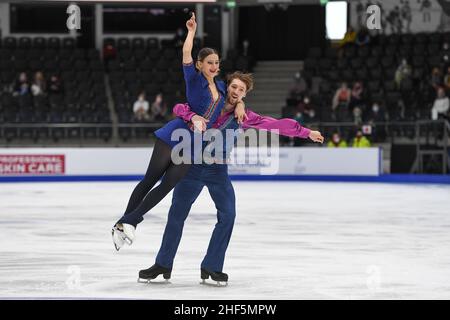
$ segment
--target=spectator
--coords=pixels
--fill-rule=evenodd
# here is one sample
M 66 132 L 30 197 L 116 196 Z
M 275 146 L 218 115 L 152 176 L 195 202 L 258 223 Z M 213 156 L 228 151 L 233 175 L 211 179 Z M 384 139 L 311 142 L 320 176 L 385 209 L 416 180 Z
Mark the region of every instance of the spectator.
M 300 72 L 296 72 L 295 76 L 294 77 L 294 82 L 290 90 L 289 97 L 298 101 L 302 100 L 304 95 L 308 89 L 308 85 L 306 81 L 302 76 Z
M 379 103 L 375 101 L 372 105 L 371 109 L 368 113 L 366 119 L 368 123 L 372 126 L 372 138 L 376 141 L 384 141 L 386 137 L 386 133 L 385 126 L 383 125 L 377 126 L 377 123 L 382 122 L 386 122 L 387 118 L 385 111 L 381 108 Z
M 446 95 L 444 90 L 441 86 L 437 91 L 437 96 L 433 104 L 433 106 L 431 112 L 431 119 L 434 120 L 438 120 L 439 116 L 440 115 L 444 115 L 442 116 L 446 117 L 449 109 L 449 99 Z
M 249 56 L 249 46 L 250 44 L 248 39 L 244 39 L 242 44 L 243 50 L 242 54 L 246 57 Z
M 348 26 L 347 32 L 345 33 L 344 37 L 340 42 L 340 47 L 343 47 L 348 44 L 354 43 L 357 35 L 352 26 Z
M 370 43 L 370 36 L 367 28 L 362 28 L 360 29 L 356 36 L 355 40 L 355 44 L 359 45 L 357 46 L 362 46 L 366 45 Z
M 351 96 L 349 106 L 350 110 L 353 110 L 354 107 L 357 106 L 361 105 L 363 102 L 363 86 L 362 82 L 358 82 L 355 82 L 352 88 Z
M 150 120 L 150 117 L 148 113 L 149 109 L 149 102 L 145 99 L 145 95 L 146 94 L 142 93 L 138 96 L 138 100 L 134 103 L 133 108 L 134 116 L 137 121 L 146 121 Z
M 332 111 L 336 119 L 336 114 L 339 115 L 338 118 L 342 118 L 342 114 L 347 114 L 348 110 L 348 106 L 350 101 L 351 96 L 351 92 L 349 88 L 348 87 L 346 82 L 342 82 L 340 87 L 337 89 L 333 98 L 332 105 Z
M 352 147 L 357 148 L 362 148 L 369 147 L 371 146 L 370 142 L 363 134 L 361 129 L 358 129 L 354 138 L 352 142 Z
M 359 106 L 355 106 L 352 111 L 353 119 L 354 124 L 357 125 L 361 125 L 362 123 L 362 108 Z
M 46 93 L 47 86 L 46 83 L 44 76 L 42 72 L 38 71 L 35 75 L 33 85 L 32 83 L 31 89 L 32 95 L 36 97 L 37 96 L 44 96 Z
M 345 148 L 347 147 L 347 143 L 346 141 L 341 139 L 341 138 L 338 132 L 334 133 L 333 132 L 332 139 L 328 142 L 327 147 L 334 148 Z
M 21 72 L 19 75 L 19 76 L 14 85 L 13 91 L 15 96 L 21 96 L 28 95 L 30 92 L 30 86 L 27 75 L 25 72 Z
M 59 77 L 55 74 L 53 74 L 50 79 L 49 81 L 48 88 L 48 92 L 51 94 L 61 94 L 62 92 L 62 85 Z
M 401 82 L 405 79 L 410 77 L 412 73 L 412 69 L 405 58 L 403 58 L 401 63 L 398 67 L 395 73 L 395 81 L 398 88 L 400 88 L 401 84 Z
M 376 122 L 382 122 L 386 121 L 386 115 L 383 109 L 381 108 L 379 103 L 378 102 L 374 102 L 370 110 L 367 114 L 366 121 L 372 124 Z
M 401 17 L 402 17 L 405 29 L 405 33 L 410 33 L 411 31 L 410 27 L 412 20 L 412 13 L 410 5 L 408 0 L 406 0 L 403 5 L 401 9 Z
M 446 90 L 450 90 L 450 65 L 447 69 L 447 72 L 444 77 L 444 85 Z
M 104 46 L 103 51 L 103 58 L 105 62 L 107 62 L 116 58 L 117 52 L 116 48 L 111 44 L 108 44 Z
M 307 123 L 315 120 L 315 109 L 311 102 L 311 100 L 309 96 L 305 96 L 302 101 L 298 104 L 297 109 L 297 111 L 301 112 L 303 114 L 304 122 Z
M 442 85 L 442 79 L 443 77 L 440 69 L 436 67 L 435 66 L 432 70 L 432 72 L 430 82 L 432 87 L 436 90 L 438 90 Z
M 160 94 L 157 94 L 153 103 L 152 102 L 151 111 L 151 116 L 152 120 L 157 121 L 165 121 L 166 119 L 167 106 L 163 100 L 163 96 L 162 93 L 158 93 Z
M 294 120 L 298 122 L 299 124 L 303 126 L 304 124 L 304 116 L 302 112 L 299 111 L 295 114 L 294 119 Z

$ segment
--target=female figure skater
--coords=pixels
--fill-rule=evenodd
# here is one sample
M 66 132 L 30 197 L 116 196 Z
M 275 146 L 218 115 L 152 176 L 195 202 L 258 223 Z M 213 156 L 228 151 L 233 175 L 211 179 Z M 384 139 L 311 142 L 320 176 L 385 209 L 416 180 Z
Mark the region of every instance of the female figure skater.
M 193 140 L 193 133 L 186 122 L 178 118 L 171 121 L 155 132 L 157 138 L 146 174 L 135 188 L 130 198 L 124 215 L 117 221 L 112 230 L 113 241 L 117 251 L 120 243 L 124 241 L 131 245 L 135 237 L 135 228 L 143 219 L 143 215 L 157 204 L 173 189 L 176 184 L 187 172 L 190 167 L 189 163 L 174 164 L 171 158 L 171 148 L 179 142 L 171 140 L 171 134 L 176 129 L 182 128 L 189 131 Z M 226 95 L 225 82 L 215 79 L 219 72 L 219 57 L 216 50 L 209 48 L 200 49 L 196 65 L 199 72 L 196 72 L 191 54 L 196 30 L 195 14 L 192 12 L 192 17 L 185 23 L 188 31 L 183 47 L 183 68 L 186 87 L 187 100 L 194 111 L 210 122 L 209 127 L 216 121 L 224 105 Z M 240 122 L 245 115 L 245 110 L 238 108 L 235 113 Z M 162 176 L 162 182 L 156 187 L 151 189 Z
M 161 274 L 166 280 L 170 279 L 173 263 L 178 246 L 181 239 L 184 222 L 188 215 L 192 205 L 205 185 L 207 187 L 217 209 L 217 217 L 218 221 L 212 234 L 206 255 L 201 264 L 201 278 L 204 282 L 211 277 L 219 285 L 228 281 L 228 275 L 222 272 L 225 255 L 233 228 L 235 216 L 235 193 L 228 174 L 226 161 L 236 140 L 236 135 L 232 141 L 226 141 L 227 136 L 226 129 L 238 129 L 239 125 L 232 114 L 235 104 L 239 102 L 253 86 L 253 80 L 250 74 L 235 72 L 228 77 L 228 89 L 227 103 L 223 110 L 221 115 L 213 126 L 221 131 L 224 145 L 222 154 L 215 154 L 215 163 L 209 164 L 196 164 L 192 166 L 186 176 L 176 185 L 161 246 L 153 266 L 139 272 L 139 281 L 148 282 Z M 246 108 L 247 119 L 242 122 L 242 129 L 253 128 L 264 130 L 278 129 L 280 134 L 292 137 L 309 138 L 313 141 L 323 143 L 323 138 L 320 132 L 301 127 L 298 122 L 292 119 L 276 119 L 259 115 Z M 188 122 L 199 116 L 192 112 L 188 104 L 177 104 L 174 108 L 174 113 L 179 117 Z

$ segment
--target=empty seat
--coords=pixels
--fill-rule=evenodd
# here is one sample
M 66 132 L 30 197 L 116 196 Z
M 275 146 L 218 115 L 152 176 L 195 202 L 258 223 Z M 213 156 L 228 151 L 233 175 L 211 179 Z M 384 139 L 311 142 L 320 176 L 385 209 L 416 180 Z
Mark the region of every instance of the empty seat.
M 30 49 L 31 47 L 32 42 L 30 37 L 20 37 L 18 43 L 18 48 L 23 49 Z
M 158 49 L 159 47 L 159 42 L 157 38 L 148 38 L 146 41 L 148 49 L 149 48 L 154 49 Z
M 17 42 L 16 38 L 12 37 L 5 37 L 3 40 L 3 47 L 7 49 L 15 49 L 17 46 Z
M 135 49 L 143 49 L 145 46 L 145 42 L 143 38 L 133 38 L 132 41 L 132 47 Z
M 39 49 L 45 49 L 46 47 L 46 39 L 43 37 L 37 37 L 33 39 L 33 47 Z
M 130 48 L 130 39 L 126 38 L 119 38 L 117 42 L 117 47 L 120 49 L 126 49 Z
M 366 58 L 370 54 L 370 50 L 368 46 L 363 46 L 358 48 L 358 56 L 362 58 Z
M 314 58 L 316 58 L 317 59 L 322 57 L 322 49 L 319 47 L 312 47 L 308 49 L 307 57 Z
M 63 38 L 62 43 L 62 47 L 66 49 L 74 49 L 76 46 L 76 40 L 74 38 L 66 37 L 67 38 Z
M 61 45 L 60 44 L 60 39 L 57 37 L 50 37 L 47 42 L 47 47 L 53 49 L 59 49 Z
M 378 58 L 374 57 L 371 57 L 367 58 L 366 62 L 366 66 L 370 69 L 376 67 L 378 64 L 379 63 Z

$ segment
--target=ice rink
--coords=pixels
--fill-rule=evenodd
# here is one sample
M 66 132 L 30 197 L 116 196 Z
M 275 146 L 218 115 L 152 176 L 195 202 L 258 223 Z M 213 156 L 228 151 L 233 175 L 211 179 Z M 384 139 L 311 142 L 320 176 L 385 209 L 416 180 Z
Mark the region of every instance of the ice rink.
M 126 299 L 450 299 L 450 186 L 402 184 L 292 182 L 234 182 L 237 199 L 237 219 L 223 270 L 231 276 L 228 287 L 220 288 L 201 286 L 199 265 L 205 253 L 216 219 L 214 205 L 205 188 L 193 207 L 187 222 L 172 274 L 171 285 L 153 285 L 136 283 L 138 271 L 152 265 L 159 247 L 172 194 L 145 216 L 145 220 L 138 226 L 135 243 L 117 253 L 112 245 L 110 230 L 123 211 L 136 182 L 44 183 L 0 183 L 0 298 L 103 298 Z

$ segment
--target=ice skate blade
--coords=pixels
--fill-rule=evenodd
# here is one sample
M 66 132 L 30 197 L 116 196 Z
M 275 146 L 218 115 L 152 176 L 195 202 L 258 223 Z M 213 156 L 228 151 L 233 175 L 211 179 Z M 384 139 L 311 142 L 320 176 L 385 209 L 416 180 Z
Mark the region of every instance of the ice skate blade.
M 138 278 L 137 282 L 139 283 L 143 283 L 157 285 L 162 285 L 171 284 L 171 282 L 167 279 L 160 281 L 156 281 L 153 279 L 146 279 Z
M 215 283 L 213 283 L 209 282 L 204 279 L 201 279 L 203 280 L 199 283 L 202 285 L 210 286 L 215 287 L 224 287 L 228 286 L 228 282 L 222 281 L 215 281 Z
M 124 239 L 124 240 L 130 247 L 132 245 L 133 241 L 129 238 L 125 236 Z

